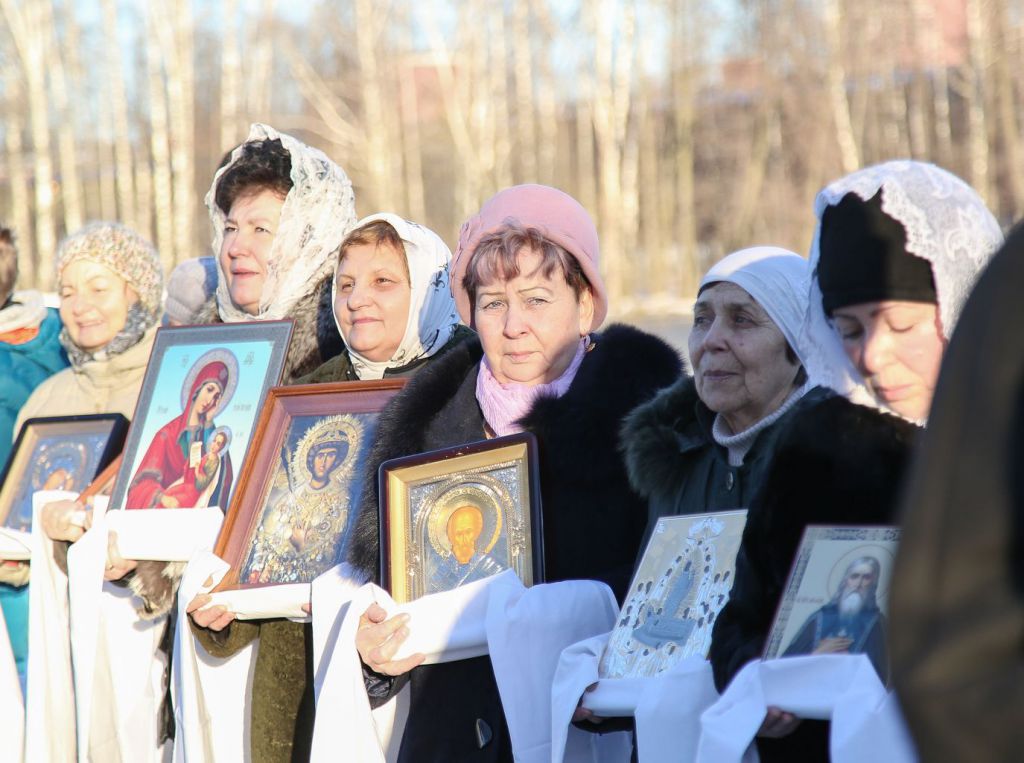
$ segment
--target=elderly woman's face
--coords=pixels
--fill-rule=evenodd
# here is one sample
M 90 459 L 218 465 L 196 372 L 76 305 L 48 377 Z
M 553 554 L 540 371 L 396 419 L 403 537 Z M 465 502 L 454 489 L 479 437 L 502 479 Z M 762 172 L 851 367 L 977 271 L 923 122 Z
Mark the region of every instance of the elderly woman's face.
M 392 358 L 404 338 L 411 301 L 411 290 L 404 253 L 387 244 L 362 244 L 348 247 L 337 269 L 334 308 L 346 346 L 373 362 L 385 362 Z
M 236 307 L 251 315 L 257 315 L 267 275 L 268 262 L 274 239 L 278 229 L 284 198 L 272 190 L 265 189 L 255 193 L 244 194 L 236 198 L 226 218 L 220 254 L 220 265 L 225 275 L 230 296 Z
M 941 333 L 937 305 L 891 300 L 866 303 L 836 309 L 832 316 L 832 322 L 842 341 L 845 352 L 864 379 L 868 387 L 877 400 L 899 414 L 912 420 L 923 420 L 928 415 L 945 347 L 945 341 Z
M 732 283 L 720 282 L 708 287 L 700 294 L 694 308 L 694 324 L 689 337 L 688 346 L 698 397 L 713 411 L 722 415 L 734 433 L 743 431 L 778 409 L 793 390 L 800 365 L 787 359 L 787 342 L 781 331 L 764 310 L 744 289 Z
M 122 278 L 106 266 L 88 260 L 76 259 L 63 269 L 60 279 L 60 316 L 71 340 L 76 346 L 85 351 L 96 351 L 108 344 L 125 326 L 129 307 L 138 301 L 138 295 Z
M 594 312 L 593 297 L 587 289 L 577 297 L 558 267 L 548 276 L 541 271 L 542 255 L 534 250 L 523 249 L 516 255 L 520 273 L 513 278 L 482 284 L 476 293 L 472 324 L 478 333 L 492 373 L 499 382 L 535 385 L 554 381 L 568 368 L 576 352 L 580 339 L 590 331 Z

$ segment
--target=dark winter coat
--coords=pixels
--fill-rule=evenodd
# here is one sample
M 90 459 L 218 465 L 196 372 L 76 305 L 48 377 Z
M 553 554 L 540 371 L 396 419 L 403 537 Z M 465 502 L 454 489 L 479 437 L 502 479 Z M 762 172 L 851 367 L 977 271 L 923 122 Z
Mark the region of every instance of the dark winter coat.
M 678 355 L 661 340 L 629 327 L 616 325 L 597 337 L 564 396 L 539 400 L 521 424 L 538 438 L 546 580 L 593 579 L 608 583 L 621 601 L 647 520 L 643 499 L 631 489 L 618 451 L 620 423 L 628 411 L 677 379 L 682 369 Z M 400 761 L 511 761 L 510 739 L 489 658 L 483 658 L 420 667 L 394 681 L 367 685 L 376 704 L 397 692 L 407 681 L 411 684 L 410 709 L 399 756 Z M 484 439 L 484 419 L 474 394 L 482 350 L 479 342 L 467 342 L 418 375 L 389 405 L 380 418 L 377 439 L 366 474 L 372 486 L 379 463 L 392 458 Z M 378 571 L 378 509 L 375 489 L 365 496 L 352 547 L 351 563 L 376 580 Z
M 760 657 L 805 527 L 809 524 L 828 525 L 893 525 L 901 483 L 918 428 L 897 417 L 855 404 L 842 397 L 832 397 L 793 415 L 779 435 L 762 484 L 751 502 L 736 565 L 735 581 L 728 601 L 715 622 L 710 653 L 716 685 L 721 692 L 747 662 Z M 826 722 L 804 720 L 792 735 L 779 739 L 757 739 L 762 761 L 828 760 L 828 730 Z
M 284 619 L 234 621 L 227 629 L 217 632 L 191 625 L 202 646 L 212 655 L 221 658 L 232 656 L 258 637 L 260 641 L 253 678 L 251 730 L 252 759 L 255 763 L 309 759 L 315 713 L 312 666 L 312 627 L 308 624 L 297 623 Z M 357 380 L 348 353 L 344 352 L 323 364 L 309 374 L 295 380 L 294 384 L 323 383 Z M 405 366 L 389 370 L 384 376 L 391 378 L 411 376 L 462 343 L 474 337 L 476 333 L 460 325 L 449 342 L 434 355 Z
M 963 311 L 946 354 L 926 430 L 908 480 L 901 540 L 890 597 L 893 669 L 900 705 L 923 761 L 1019 761 L 1024 753 L 1024 542 L 1024 330 L 1024 299 L 1024 228 L 1018 227 L 978 281 Z
M 831 395 L 830 391 L 819 387 L 813 388 L 776 422 L 758 435 L 740 467 L 729 465 L 727 450 L 715 442 L 712 436 L 712 427 L 716 415 L 698 398 L 693 377 L 684 377 L 630 414 L 622 429 L 622 442 L 631 483 L 636 491 L 648 500 L 648 535 L 659 517 L 690 514 L 748 507 L 755 492 L 763 480 L 780 432 L 791 417 Z

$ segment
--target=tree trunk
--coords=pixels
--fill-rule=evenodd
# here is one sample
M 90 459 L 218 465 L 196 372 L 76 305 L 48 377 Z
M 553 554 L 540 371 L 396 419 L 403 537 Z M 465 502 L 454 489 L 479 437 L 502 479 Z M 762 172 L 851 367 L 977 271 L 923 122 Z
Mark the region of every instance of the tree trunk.
M 60 187 L 66 233 L 74 232 L 82 226 L 84 218 L 81 182 L 79 177 L 75 141 L 75 113 L 69 102 L 65 70 L 61 57 L 61 45 L 56 33 L 51 6 L 48 2 L 42 5 L 43 18 L 47 43 L 47 67 L 51 78 L 54 106 L 58 116 L 57 133 L 61 180 Z M 67 16 L 74 12 L 68 9 Z
M 162 65 L 161 50 L 157 28 L 163 21 L 157 16 L 153 6 L 149 6 L 146 16 L 147 27 L 146 64 L 148 99 L 150 122 L 150 147 L 153 165 L 153 185 L 156 243 L 165 272 L 169 272 L 175 261 L 173 229 L 174 219 L 174 206 L 170 157 L 170 145 L 165 82 Z
M 106 57 L 106 81 L 110 101 L 113 126 L 119 213 L 118 219 L 130 227 L 136 226 L 134 178 L 132 154 L 127 115 L 127 104 L 124 83 L 124 71 L 121 56 L 121 46 L 118 39 L 118 24 L 115 0 L 103 0 L 102 4 Z
M 966 0 L 968 46 L 969 50 L 969 80 L 965 94 L 967 99 L 969 119 L 969 153 L 970 183 L 986 202 L 991 202 L 988 153 L 989 155 L 987 117 L 985 111 L 983 84 L 983 78 L 988 59 L 987 36 L 981 6 L 983 0 Z
M 244 125 L 240 124 L 239 108 L 242 92 L 241 63 L 239 45 L 238 0 L 223 0 L 223 13 L 225 28 L 221 50 L 222 59 L 220 93 L 220 151 L 230 151 L 244 136 Z
M 11 190 L 11 209 L 10 216 L 18 242 L 19 286 L 23 288 L 40 286 L 37 264 L 39 260 L 34 255 L 31 209 L 31 192 L 25 170 L 25 157 L 21 131 L 17 123 L 12 123 L 4 130 L 7 161 Z M 5 108 L 8 114 L 23 113 L 25 105 L 20 71 L 9 65 L 4 71 Z
M 25 14 L 14 0 L 0 0 L 2 8 L 17 49 L 25 78 L 29 103 L 29 116 L 34 156 L 35 206 L 35 268 L 32 272 L 33 283 L 40 288 L 51 288 L 52 276 L 48 269 L 39 269 L 38 263 L 50 260 L 56 249 L 54 210 L 52 160 L 50 154 L 49 117 L 48 113 L 44 32 L 43 28 L 41 3 L 48 0 L 32 0 L 26 5 Z

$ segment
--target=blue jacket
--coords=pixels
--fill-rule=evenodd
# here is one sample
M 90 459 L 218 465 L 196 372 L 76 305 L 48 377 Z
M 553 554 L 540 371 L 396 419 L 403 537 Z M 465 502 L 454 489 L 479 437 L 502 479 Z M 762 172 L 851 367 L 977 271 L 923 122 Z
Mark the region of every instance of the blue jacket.
M 50 376 L 66 367 L 68 363 L 66 355 L 58 340 L 62 325 L 56 310 L 50 308 L 40 327 L 39 334 L 33 339 L 23 344 L 16 345 L 0 342 L 0 377 L 4 382 L 0 387 L 0 464 L 6 463 L 15 433 L 13 429 L 20 409 L 36 386 Z

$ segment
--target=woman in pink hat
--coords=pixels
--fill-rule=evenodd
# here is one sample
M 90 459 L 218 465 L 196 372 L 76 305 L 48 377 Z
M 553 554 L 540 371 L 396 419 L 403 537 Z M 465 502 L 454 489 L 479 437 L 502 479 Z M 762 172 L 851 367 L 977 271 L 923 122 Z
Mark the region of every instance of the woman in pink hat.
M 607 313 L 607 294 L 598 269 L 599 243 L 593 220 L 577 201 L 555 188 L 526 184 L 501 191 L 462 227 L 450 280 L 462 320 L 476 330 L 480 340 L 463 343 L 418 374 L 382 414 L 367 481 L 350 563 L 370 579 L 377 576 L 379 551 L 377 468 L 383 460 L 527 430 L 538 437 L 546 580 L 593 579 L 606 582 L 621 601 L 646 523 L 645 503 L 630 487 L 619 451 L 619 427 L 627 412 L 681 375 L 680 357 L 661 340 L 621 324 L 596 333 Z M 381 704 L 410 682 L 411 707 L 399 754 L 399 761 L 511 761 L 512 747 L 489 657 L 418 667 L 422 657 L 392 660 L 408 629 L 401 620 L 385 620 L 384 610 L 374 605 L 365 613 L 357 641 L 372 704 Z

